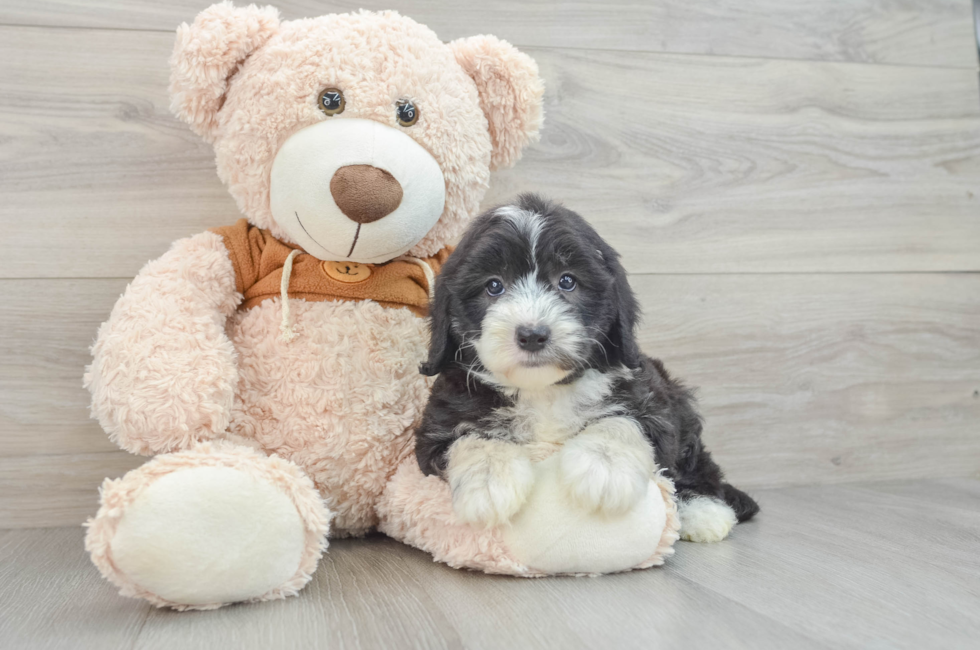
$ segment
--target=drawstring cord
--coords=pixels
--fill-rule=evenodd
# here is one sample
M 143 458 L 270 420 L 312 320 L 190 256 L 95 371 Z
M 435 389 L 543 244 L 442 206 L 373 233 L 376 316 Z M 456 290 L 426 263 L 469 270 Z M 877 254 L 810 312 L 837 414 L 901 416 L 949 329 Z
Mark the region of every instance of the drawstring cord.
M 296 338 L 297 333 L 293 330 L 290 315 L 290 308 L 288 296 L 288 287 L 293 265 L 294 257 L 301 251 L 293 249 L 288 256 L 285 261 L 283 268 L 280 291 L 281 291 L 282 317 L 280 328 L 281 333 L 280 340 L 287 343 Z
M 434 297 L 435 276 L 432 269 L 426 261 L 422 259 L 404 255 L 397 258 L 395 261 L 401 261 L 414 263 L 421 267 L 424 273 L 426 279 L 428 290 L 428 296 L 431 301 Z
M 298 250 L 292 250 L 284 262 L 280 287 L 282 310 L 282 318 L 280 326 L 280 340 L 287 343 L 299 336 L 293 329 L 291 318 L 288 294 L 288 288 L 295 256 L 301 252 Z M 400 256 L 395 260 L 417 264 L 422 269 L 426 279 L 430 301 L 434 298 L 435 274 L 427 262 L 422 259 L 408 256 Z

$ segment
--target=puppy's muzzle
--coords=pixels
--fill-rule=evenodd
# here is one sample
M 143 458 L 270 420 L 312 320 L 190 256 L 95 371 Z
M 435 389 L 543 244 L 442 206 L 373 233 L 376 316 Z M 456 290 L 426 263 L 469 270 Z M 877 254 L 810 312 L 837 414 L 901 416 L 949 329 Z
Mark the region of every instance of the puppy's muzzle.
M 400 184 L 391 173 L 377 167 L 362 164 L 344 166 L 336 170 L 330 182 L 331 193 L 337 206 L 346 217 L 359 224 L 371 223 L 379 220 L 395 211 L 402 201 L 403 191 Z
M 515 337 L 518 347 L 523 350 L 529 352 L 536 352 L 544 348 L 547 344 L 551 337 L 551 331 L 549 327 L 545 325 L 538 325 L 531 327 L 524 325 L 516 327 Z

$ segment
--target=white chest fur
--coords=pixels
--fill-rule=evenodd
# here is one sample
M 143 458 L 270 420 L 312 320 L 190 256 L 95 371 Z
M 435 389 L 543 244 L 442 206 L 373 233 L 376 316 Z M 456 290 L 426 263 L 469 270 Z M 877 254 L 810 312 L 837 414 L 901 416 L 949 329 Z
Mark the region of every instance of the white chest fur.
M 592 421 L 618 414 L 620 408 L 609 400 L 614 377 L 589 369 L 576 381 L 566 385 L 555 385 L 532 391 L 523 390 L 517 393 L 515 406 L 503 410 L 499 415 L 507 420 L 514 440 L 529 447 L 533 457 L 547 456 L 562 445 L 568 438 L 578 433 Z

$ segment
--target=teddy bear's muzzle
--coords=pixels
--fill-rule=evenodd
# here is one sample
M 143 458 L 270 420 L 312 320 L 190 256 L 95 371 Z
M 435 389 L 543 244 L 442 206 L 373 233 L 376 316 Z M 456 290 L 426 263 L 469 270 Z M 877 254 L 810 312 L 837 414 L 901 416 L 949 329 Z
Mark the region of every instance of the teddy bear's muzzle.
M 403 191 L 400 184 L 390 172 L 371 165 L 359 164 L 341 167 L 334 173 L 330 185 L 331 193 L 337 206 L 346 217 L 359 224 L 372 223 L 395 211 L 401 203 L 403 196 Z
M 269 205 L 274 219 L 288 234 L 292 242 L 322 260 L 377 264 L 387 262 L 404 253 L 424 238 L 443 213 L 446 199 L 446 181 L 439 162 L 404 130 L 372 120 L 353 118 L 329 118 L 306 127 L 292 134 L 278 149 L 270 172 Z

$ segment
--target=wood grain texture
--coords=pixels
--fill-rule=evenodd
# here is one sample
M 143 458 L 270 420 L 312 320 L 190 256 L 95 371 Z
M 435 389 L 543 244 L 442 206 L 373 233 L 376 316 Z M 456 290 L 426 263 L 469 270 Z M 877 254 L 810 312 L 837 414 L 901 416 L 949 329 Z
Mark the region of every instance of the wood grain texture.
M 977 270 L 980 223 L 980 107 L 976 73 L 858 65 L 570 51 L 533 51 L 549 84 L 543 138 L 516 168 L 496 175 L 491 200 L 503 199 L 520 190 L 539 190 L 558 198 L 591 220 L 620 252 L 631 272 L 676 273 L 932 271 Z
M 952 486 L 904 480 L 893 495 L 886 485 L 867 490 L 860 486 L 825 486 L 764 491 L 759 494 L 763 514 L 758 521 L 737 529 L 730 545 L 684 545 L 667 568 L 719 595 L 724 595 L 835 648 L 902 647 L 972 647 L 980 630 L 980 595 L 977 591 L 979 502 L 974 495 L 970 508 L 946 507 L 947 493 L 958 493 L 958 484 L 974 492 L 976 481 L 956 481 Z M 907 486 L 927 497 L 921 501 L 908 501 L 902 493 Z
M 414 567 L 423 563 L 433 567 L 430 559 L 418 553 L 406 558 L 399 544 L 381 536 L 365 539 L 332 541 L 327 555 L 303 593 L 310 597 L 220 609 L 215 612 L 180 613 L 167 610 L 153 610 L 134 649 L 142 650 L 180 648 L 209 650 L 220 646 L 270 648 L 463 648 L 458 633 L 422 587 L 424 579 Z
M 91 360 L 89 348 L 101 323 L 107 319 L 113 305 L 126 286 L 126 280 L 0 280 L 0 288 L 5 296 L 3 308 L 0 312 L 0 357 L 4 361 L 0 369 L 0 458 L 33 455 L 111 452 L 117 449 L 89 413 L 90 395 L 82 386 L 83 369 Z
M 0 528 L 12 528 L 77 526 L 97 513 L 99 501 L 99 488 L 105 478 L 116 478 L 145 462 L 146 458 L 133 455 L 122 450 L 104 453 L 0 457 Z
M 394 556 L 417 575 L 420 584 L 451 621 L 467 648 L 593 648 L 710 647 L 721 639 L 731 648 L 822 647 L 814 640 L 757 611 L 752 611 L 729 599 L 725 600 L 687 580 L 660 570 L 590 578 L 565 577 L 529 580 L 458 571 L 428 562 L 429 558 L 417 550 L 383 541 L 383 551 Z
M 131 648 L 137 637 L 151 607 L 148 603 L 119 597 L 115 588 L 101 578 L 84 551 L 82 527 L 56 529 L 11 531 L 0 531 L 0 646 L 7 650 L 73 650 L 85 648 Z
M 613 2 L 555 2 L 551 0 L 506 0 L 490 3 L 441 0 L 349 0 L 324 2 L 313 0 L 279 0 L 273 3 L 287 20 L 366 8 L 376 10 L 393 8 L 431 27 L 444 40 L 489 32 L 519 45 L 848 61 L 973 68 L 976 64 L 969 0 L 751 0 L 704 0 L 694 3 L 683 0 L 617 0 Z M 0 8 L 0 23 L 36 25 L 100 27 L 173 31 L 180 22 L 190 22 L 211 0 L 177 0 L 164 3 L 141 0 L 86 2 L 79 0 L 6 0 Z
M 639 337 L 644 350 L 663 359 L 673 373 L 700 388 L 708 444 L 735 484 L 752 487 L 943 475 L 974 475 L 980 471 L 977 423 L 980 411 L 980 274 L 879 274 L 791 275 L 726 275 L 634 276 L 632 280 L 646 315 Z M 81 371 L 88 359 L 87 346 L 125 284 L 125 280 L 91 279 L 87 280 L 3 280 L 0 287 L 10 308 L 0 312 L 0 354 L 13 362 L 0 367 L 0 462 L 19 472 L 9 480 L 23 489 L 13 493 L 0 490 L 0 509 L 19 526 L 77 524 L 92 513 L 95 489 L 103 477 L 143 462 L 138 458 L 106 452 L 114 448 L 95 422 L 87 419 L 88 394 L 80 385 Z M 56 498 L 65 462 L 79 470 L 64 486 L 64 499 Z M 45 305 L 32 326 L 33 304 Z
M 802 484 L 941 475 L 973 475 L 980 470 L 980 276 L 973 274 L 835 275 L 800 275 L 638 276 L 633 282 L 646 316 L 639 337 L 644 350 L 664 360 L 671 371 L 698 388 L 706 423 L 705 438 L 733 482 L 750 486 Z
M 653 647 L 724 648 L 972 648 L 980 629 L 980 596 L 975 589 L 980 553 L 980 480 L 944 479 L 756 491 L 763 509 L 756 521 L 736 527 L 730 539 L 717 544 L 680 543 L 664 568 L 596 578 L 519 579 L 459 571 L 432 562 L 430 556 L 381 536 L 333 541 L 312 581 L 296 599 L 180 614 L 116 596 L 84 556 L 81 528 L 0 532 L 0 646 L 7 648 L 237 648 L 474 648 L 649 648 Z
M 623 254 L 630 271 L 654 273 L 933 271 L 980 270 L 980 195 L 980 105 L 975 71 L 596 51 L 531 49 L 548 84 L 544 137 L 515 169 L 495 175 L 487 206 L 509 198 L 521 190 L 539 190 L 560 199 L 592 220 Z M 161 254 L 174 239 L 235 220 L 240 213 L 215 176 L 212 150 L 167 113 L 167 62 L 173 37 L 164 33 L 0 27 L 0 133 L 6 137 L 0 153 L 0 221 L 8 246 L 0 264 L 0 277 L 132 277 L 144 262 Z

